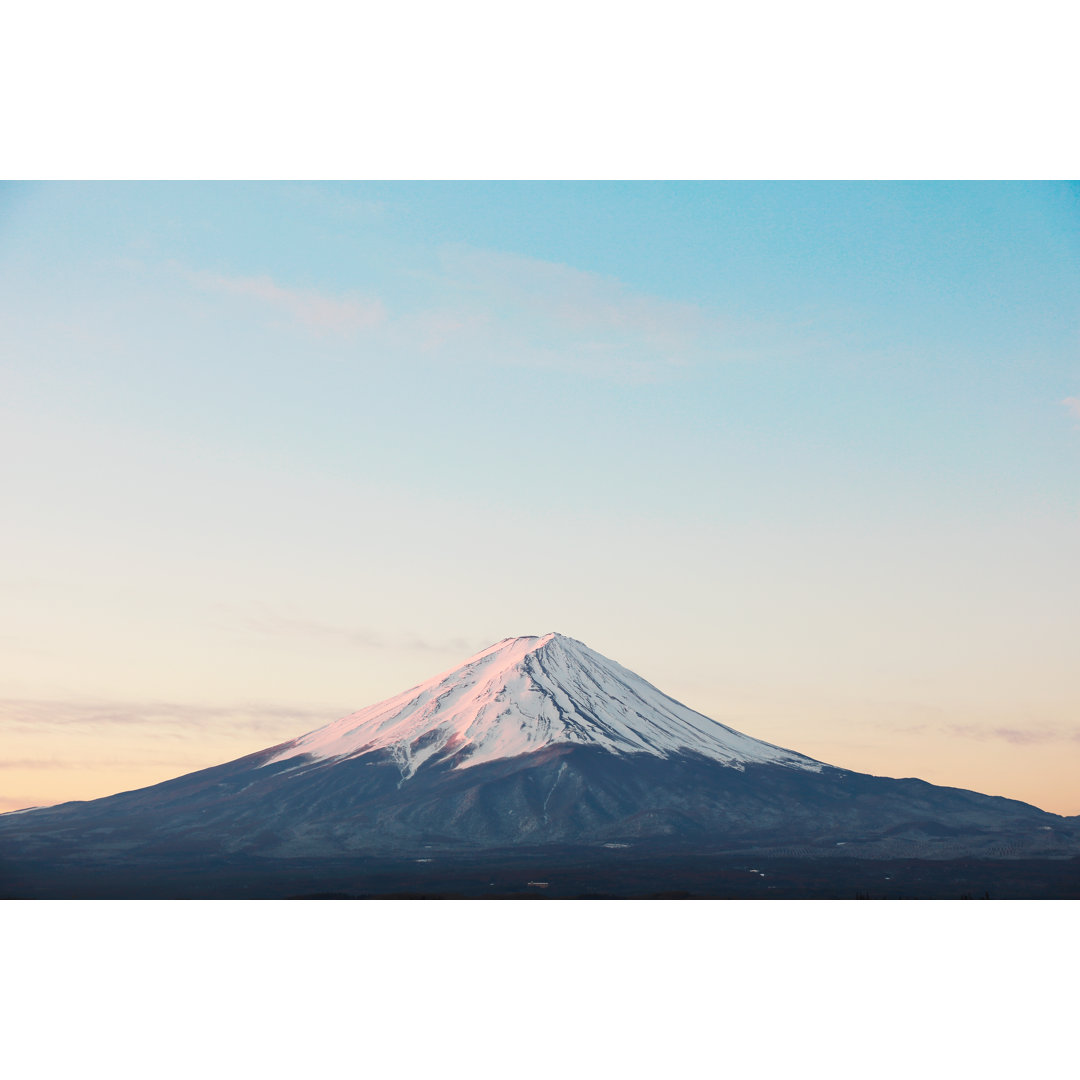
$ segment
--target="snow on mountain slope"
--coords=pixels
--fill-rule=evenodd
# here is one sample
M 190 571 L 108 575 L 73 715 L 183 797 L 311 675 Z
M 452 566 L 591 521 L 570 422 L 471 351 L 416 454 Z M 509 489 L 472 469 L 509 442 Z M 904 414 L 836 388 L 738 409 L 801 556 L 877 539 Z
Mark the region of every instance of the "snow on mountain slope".
M 573 639 L 554 633 L 539 637 L 508 638 L 484 650 L 461 665 L 381 703 L 375 704 L 281 746 L 265 765 L 304 755 L 322 762 L 382 750 L 391 753 L 406 780 L 428 761 L 449 759 L 455 769 L 524 754 L 557 744 L 596 745 L 616 754 L 648 754 L 662 758 L 690 751 L 738 769 L 750 763 L 767 763 L 820 772 L 822 763 L 742 734 L 681 705 L 632 672 Z

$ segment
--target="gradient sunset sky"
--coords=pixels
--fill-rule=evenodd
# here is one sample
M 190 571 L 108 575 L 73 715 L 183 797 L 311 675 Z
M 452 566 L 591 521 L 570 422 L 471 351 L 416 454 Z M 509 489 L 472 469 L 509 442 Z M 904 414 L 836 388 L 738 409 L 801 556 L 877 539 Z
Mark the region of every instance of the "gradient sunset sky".
M 1080 814 L 1080 186 L 1048 183 L 550 183 L 2 184 L 0 195 L 0 810 L 113 794 L 253 752 L 401 691 L 505 636 L 564 632 L 625 665 L 693 708 L 742 731 L 843 767 L 1008 795 L 1060 813 Z

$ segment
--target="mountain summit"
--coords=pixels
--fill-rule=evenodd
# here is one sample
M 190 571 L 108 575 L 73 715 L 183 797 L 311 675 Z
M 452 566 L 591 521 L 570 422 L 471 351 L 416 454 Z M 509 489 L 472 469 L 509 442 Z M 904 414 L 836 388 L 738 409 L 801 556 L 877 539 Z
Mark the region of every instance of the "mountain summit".
M 427 764 L 445 763 L 458 770 L 559 745 L 598 747 L 616 755 L 648 754 L 662 759 L 689 752 L 737 769 L 761 762 L 820 772 L 822 764 L 802 755 L 757 740 L 715 722 L 672 699 L 634 673 L 571 638 L 551 632 L 543 636 L 507 638 L 476 654 L 461 665 L 394 697 L 350 715 L 276 749 L 268 764 L 304 757 L 314 762 L 346 759 L 380 750 L 388 752 L 406 781 Z

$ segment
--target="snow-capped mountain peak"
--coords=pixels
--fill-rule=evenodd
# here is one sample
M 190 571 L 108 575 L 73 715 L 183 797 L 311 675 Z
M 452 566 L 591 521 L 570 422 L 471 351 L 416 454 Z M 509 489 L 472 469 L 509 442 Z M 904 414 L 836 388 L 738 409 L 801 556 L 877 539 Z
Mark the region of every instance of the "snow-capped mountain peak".
M 304 762 L 338 760 L 381 750 L 389 752 L 406 780 L 428 762 L 447 761 L 456 769 L 526 754 L 558 744 L 596 745 L 614 754 L 648 754 L 663 758 L 691 752 L 739 769 L 750 763 L 769 763 L 818 772 L 823 766 L 812 759 L 741 734 L 690 709 L 666 695 L 634 673 L 571 638 L 551 632 L 542 636 L 507 638 L 474 655 L 458 667 L 435 676 L 413 688 L 282 745 L 266 764 L 303 756 Z

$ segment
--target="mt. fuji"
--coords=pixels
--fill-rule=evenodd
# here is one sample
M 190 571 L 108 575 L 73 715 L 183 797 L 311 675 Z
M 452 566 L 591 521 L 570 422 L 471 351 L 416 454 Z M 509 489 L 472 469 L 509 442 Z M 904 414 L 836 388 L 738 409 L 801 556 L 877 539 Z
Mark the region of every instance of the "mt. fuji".
M 0 815 L 0 895 L 74 895 L 139 893 L 132 881 L 155 878 L 167 894 L 186 895 L 200 876 L 240 889 L 270 878 L 320 882 L 376 858 L 416 866 L 463 858 L 490 860 L 570 852 L 590 866 L 616 852 L 651 859 L 779 858 L 850 859 L 1066 858 L 1080 853 L 1079 823 L 1017 801 L 906 779 L 889 779 L 843 770 L 737 732 L 675 701 L 634 673 L 569 637 L 552 634 L 503 639 L 449 671 L 308 734 L 229 763 L 107 798 Z

